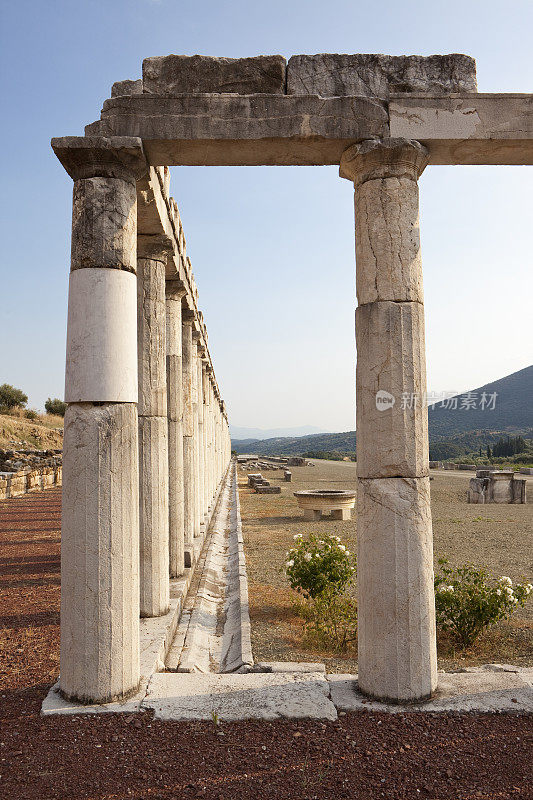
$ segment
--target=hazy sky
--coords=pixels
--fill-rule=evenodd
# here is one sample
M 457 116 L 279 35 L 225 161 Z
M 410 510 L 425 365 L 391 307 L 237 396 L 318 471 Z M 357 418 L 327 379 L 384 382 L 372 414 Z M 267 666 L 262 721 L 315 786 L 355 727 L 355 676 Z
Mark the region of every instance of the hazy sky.
M 33 406 L 41 409 L 47 396 L 63 396 L 63 382 L 72 182 L 49 148 L 51 136 L 82 135 L 84 124 L 96 120 L 113 81 L 140 77 L 143 57 L 173 53 L 233 56 L 329 52 L 436 53 L 463 52 L 476 57 L 480 92 L 533 92 L 533 6 L 529 0 L 502 2 L 356 2 L 352 0 L 247 2 L 148 0 L 20 0 L 2 6 L 0 53 L 2 81 L 2 280 L 0 298 L 2 341 L 0 379 L 25 389 Z M 208 331 L 216 373 L 234 425 L 265 427 L 315 425 L 334 431 L 354 428 L 354 237 L 352 185 L 338 177 L 337 168 L 173 168 L 171 190 L 179 205 Z M 429 167 L 421 178 L 421 223 L 426 305 L 428 384 L 433 391 L 465 391 L 531 364 L 532 293 L 533 167 Z

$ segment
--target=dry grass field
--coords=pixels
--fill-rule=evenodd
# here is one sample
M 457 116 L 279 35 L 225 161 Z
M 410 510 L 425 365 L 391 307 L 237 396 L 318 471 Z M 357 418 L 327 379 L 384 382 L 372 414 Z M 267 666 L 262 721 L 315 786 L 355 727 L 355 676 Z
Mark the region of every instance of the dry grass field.
M 63 428 L 64 420 L 61 416 L 46 414 L 38 414 L 35 419 L 29 419 L 24 416 L 24 411 L 15 411 L 10 414 L 0 414 L 0 449 L 14 450 L 22 448 L 27 449 L 50 449 L 63 448 Z
M 356 517 L 349 521 L 334 521 L 326 518 L 318 522 L 304 522 L 293 494 L 295 490 L 305 488 L 353 488 L 356 483 L 356 466 L 353 462 L 315 461 L 311 467 L 292 467 L 293 483 L 284 483 L 282 470 L 265 473 L 269 480 L 283 489 L 281 495 L 259 495 L 247 487 L 246 471 L 239 469 L 239 487 L 249 585 L 253 651 L 255 660 L 317 660 L 325 662 L 329 671 L 347 672 L 356 671 L 356 647 L 343 654 L 313 649 L 303 641 L 303 621 L 295 608 L 296 593 L 290 589 L 283 571 L 286 551 L 292 546 L 294 534 L 327 531 L 341 536 L 351 550 L 356 551 Z M 486 567 L 498 575 L 507 575 L 515 581 L 525 577 L 533 583 L 533 480 L 528 478 L 529 503 L 525 505 L 467 505 L 466 493 L 471 472 L 432 471 L 431 487 L 435 561 L 444 556 L 453 564 L 472 563 Z M 481 637 L 472 649 L 462 652 L 443 634 L 438 639 L 439 667 L 447 669 L 495 661 L 520 664 L 533 664 L 533 599 L 525 608 L 518 611 L 510 621 L 500 623 Z

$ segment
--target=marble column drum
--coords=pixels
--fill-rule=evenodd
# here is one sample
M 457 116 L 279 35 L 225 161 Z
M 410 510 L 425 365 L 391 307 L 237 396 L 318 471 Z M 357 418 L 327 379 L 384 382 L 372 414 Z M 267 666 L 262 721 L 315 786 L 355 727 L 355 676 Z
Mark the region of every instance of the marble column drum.
M 61 632 L 60 689 L 64 696 L 83 702 L 101 703 L 124 698 L 137 689 L 139 682 L 139 534 L 136 309 L 136 182 L 147 170 L 140 139 L 124 138 L 117 139 L 70 137 L 51 141 L 55 152 L 74 181 L 65 399 L 68 404 L 65 419 L 63 478 L 61 576 Z
M 430 509 L 428 445 L 422 271 L 420 250 L 418 178 L 428 162 L 428 153 L 420 143 L 401 139 L 370 140 L 350 147 L 341 156 L 340 175 L 354 182 L 355 194 L 357 293 L 359 305 L 356 314 L 357 365 L 356 374 L 357 421 L 358 532 L 358 665 L 360 690 L 372 697 L 397 702 L 429 698 L 437 685 L 431 513 Z

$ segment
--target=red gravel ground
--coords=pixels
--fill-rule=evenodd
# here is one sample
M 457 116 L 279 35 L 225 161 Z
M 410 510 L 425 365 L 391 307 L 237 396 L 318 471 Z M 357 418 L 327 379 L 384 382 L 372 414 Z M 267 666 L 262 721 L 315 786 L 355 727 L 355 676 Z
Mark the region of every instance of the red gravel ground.
M 52 490 L 0 503 L 0 688 L 0 800 L 132 800 L 163 800 L 201 797 L 210 800 L 316 798 L 399 799 L 426 798 L 462 800 L 533 799 L 533 721 L 531 716 L 506 715 L 388 715 L 365 712 L 345 715 L 334 723 L 280 721 L 273 723 L 250 722 L 229 724 L 157 722 L 150 714 L 40 718 L 41 700 L 58 673 L 60 491 Z

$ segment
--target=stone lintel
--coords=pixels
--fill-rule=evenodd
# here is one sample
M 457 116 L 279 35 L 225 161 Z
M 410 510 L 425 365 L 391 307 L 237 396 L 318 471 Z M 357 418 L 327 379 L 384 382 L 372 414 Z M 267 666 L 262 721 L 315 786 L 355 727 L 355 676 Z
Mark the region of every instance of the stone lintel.
M 207 163 L 215 165 L 336 164 L 345 148 L 356 140 L 388 136 L 388 116 L 384 102 L 367 98 L 341 97 L 325 99 L 314 96 L 193 94 L 169 98 L 144 94 L 136 96 L 113 98 L 105 101 L 98 131 L 116 135 L 133 131 L 144 140 L 150 164 L 191 165 Z
M 174 253 L 174 244 L 170 238 L 164 235 L 139 235 L 137 238 L 137 259 L 150 259 L 166 263 L 167 259 Z
M 416 181 L 423 171 L 429 160 L 429 154 L 426 148 L 418 142 L 401 138 L 366 140 L 358 144 L 352 145 L 342 154 L 339 171 L 340 177 L 346 178 L 359 185 L 369 180 L 389 178 L 409 178 Z
M 199 92 L 241 94 L 285 94 L 286 60 L 282 55 L 257 56 L 245 58 L 231 58 L 196 55 L 172 55 L 146 58 L 143 62 L 143 92 L 163 96 L 174 96 L 178 94 Z
M 365 139 L 390 137 L 417 140 L 428 148 L 431 164 L 533 164 L 533 94 L 457 93 L 446 96 L 392 94 L 388 100 L 356 97 L 321 98 L 314 95 L 232 95 L 210 94 L 184 95 L 174 98 L 162 98 L 147 94 L 115 98 L 105 101 L 101 120 L 86 127 L 87 136 L 141 136 L 149 164 L 184 165 L 314 165 L 339 164 L 343 152 L 349 146 Z
M 69 175 L 75 180 L 97 177 L 119 178 L 127 181 L 134 182 L 145 174 L 148 170 L 141 139 L 136 137 L 107 137 L 97 136 L 95 137 L 71 137 L 53 138 L 50 143 L 56 155 L 63 165 Z
M 445 97 L 404 96 L 392 95 L 389 102 L 390 132 L 391 137 L 403 137 L 420 141 L 429 149 L 431 164 L 499 164 L 520 165 L 533 164 L 533 94 L 477 94 Z

